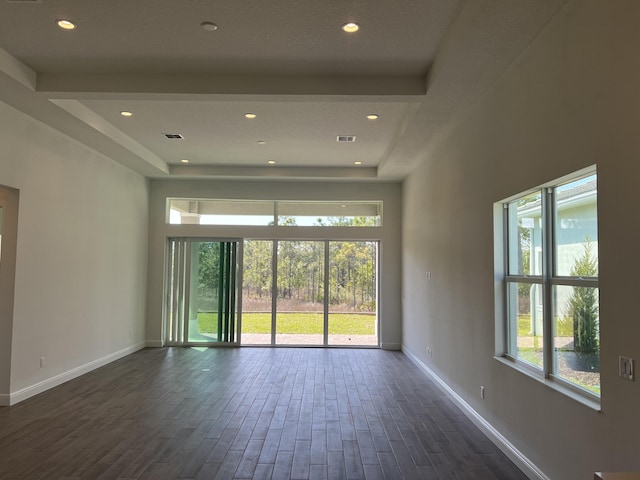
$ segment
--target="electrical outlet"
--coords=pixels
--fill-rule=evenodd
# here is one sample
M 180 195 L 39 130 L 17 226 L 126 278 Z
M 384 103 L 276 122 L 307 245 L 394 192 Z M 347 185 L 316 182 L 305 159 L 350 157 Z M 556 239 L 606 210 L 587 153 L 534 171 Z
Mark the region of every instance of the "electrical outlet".
M 132 337 L 132 329 L 129 329 L 129 337 Z
M 484 386 L 480 386 L 480 395 L 482 399 L 485 399 L 485 388 Z
M 428 347 L 427 349 L 427 353 L 428 357 L 432 357 L 432 351 L 431 347 Z
M 425 279 L 427 280 L 431 280 L 431 273 L 430 271 L 426 271 L 425 274 Z
M 43 368 L 45 364 L 45 357 L 40 357 L 40 367 Z
M 634 361 L 632 358 L 621 356 L 619 356 L 619 376 L 625 379 L 629 380 L 634 381 Z

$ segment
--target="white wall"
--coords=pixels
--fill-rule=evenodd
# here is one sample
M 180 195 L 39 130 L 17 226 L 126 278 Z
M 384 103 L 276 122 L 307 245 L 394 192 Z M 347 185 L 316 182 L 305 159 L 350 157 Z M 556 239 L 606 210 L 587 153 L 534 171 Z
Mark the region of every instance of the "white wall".
M 105 360 L 139 347 L 144 343 L 148 213 L 148 182 L 137 174 L 4 104 L 0 104 L 0 183 L 18 189 L 20 193 L 10 389 L 13 401 L 20 400 L 95 366 Z M 45 357 L 45 366 L 40 368 L 40 357 Z
M 441 376 L 468 403 L 552 479 L 573 480 L 592 478 L 594 470 L 639 470 L 640 381 L 630 382 L 617 377 L 618 354 L 640 359 L 640 326 L 637 297 L 640 256 L 634 254 L 640 244 L 640 221 L 635 211 L 640 181 L 640 2 L 619 0 L 605 1 L 570 1 L 493 88 L 429 152 L 422 165 L 405 180 L 403 192 L 403 347 Z M 599 180 L 598 200 L 599 220 L 600 302 L 602 355 L 602 413 L 597 412 L 494 359 L 493 203 L 591 164 L 597 164 Z M 486 386 L 486 400 L 480 400 L 479 385 Z M 426 281 L 424 271 L 432 271 L 432 281 Z
M 160 345 L 162 340 L 163 277 L 166 237 L 207 236 L 218 238 L 275 238 L 276 229 L 285 227 L 251 227 L 184 225 L 166 225 L 165 220 L 166 197 L 197 198 L 285 200 L 345 200 L 383 200 L 383 227 L 376 229 L 375 238 L 370 238 L 366 228 L 340 227 L 301 227 L 295 230 L 291 239 L 315 239 L 338 238 L 353 240 L 363 239 L 380 240 L 380 292 L 379 305 L 381 329 L 380 338 L 382 347 L 388 349 L 399 349 L 401 344 L 400 281 L 401 185 L 397 183 L 378 184 L 338 182 L 282 182 L 153 180 L 151 184 L 150 205 L 148 303 L 147 308 L 147 339 L 150 345 Z

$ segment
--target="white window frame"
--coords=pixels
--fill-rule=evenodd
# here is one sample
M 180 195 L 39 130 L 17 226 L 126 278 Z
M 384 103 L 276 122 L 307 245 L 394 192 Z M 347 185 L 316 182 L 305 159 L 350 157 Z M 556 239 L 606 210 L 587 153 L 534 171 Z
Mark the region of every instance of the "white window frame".
M 600 411 L 600 395 L 555 374 L 556 360 L 554 353 L 554 318 L 553 291 L 556 286 L 586 287 L 599 288 L 598 277 L 582 277 L 562 276 L 557 274 L 556 213 L 556 187 L 597 174 L 596 167 L 592 166 L 534 189 L 526 191 L 494 204 L 494 239 L 496 302 L 496 359 L 595 409 Z M 537 275 L 513 274 L 509 273 L 509 205 L 517 200 L 537 192 L 541 192 L 542 236 L 542 273 Z M 512 334 L 513 323 L 509 317 L 509 285 L 515 283 L 524 283 L 541 286 L 543 301 L 543 365 L 541 369 L 534 365 L 517 357 L 517 335 Z
M 210 221 L 201 225 L 281 226 L 291 227 L 282 221 L 288 217 L 303 219 L 308 221 L 293 226 L 305 226 L 328 227 L 337 225 L 319 223 L 311 225 L 307 222 L 317 219 L 325 219 L 330 217 L 354 219 L 360 217 L 375 219 L 375 225 L 339 225 L 353 227 L 381 227 L 383 219 L 383 202 L 379 200 L 346 201 L 334 200 L 330 201 L 256 200 L 230 199 L 166 197 L 165 224 L 200 224 L 200 217 L 215 217 Z M 181 222 L 174 221 L 171 214 L 180 212 Z M 190 221 L 182 223 L 182 215 L 186 216 Z

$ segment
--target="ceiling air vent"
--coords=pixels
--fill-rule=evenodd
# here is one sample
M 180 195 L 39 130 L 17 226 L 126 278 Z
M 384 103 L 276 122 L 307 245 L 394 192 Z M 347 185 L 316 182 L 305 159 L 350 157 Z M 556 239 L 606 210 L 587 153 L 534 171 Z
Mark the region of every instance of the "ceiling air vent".
M 356 141 L 356 136 L 352 135 L 338 135 L 337 138 L 337 142 L 350 143 L 352 143 Z
M 169 139 L 182 139 L 184 138 L 181 134 L 175 133 L 164 133 L 164 136 Z

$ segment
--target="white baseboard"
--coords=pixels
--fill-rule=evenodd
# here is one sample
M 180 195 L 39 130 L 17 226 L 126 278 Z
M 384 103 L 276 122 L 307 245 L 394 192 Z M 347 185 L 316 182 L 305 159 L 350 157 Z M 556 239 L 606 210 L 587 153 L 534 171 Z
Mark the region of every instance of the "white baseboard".
M 443 380 L 414 354 L 404 346 L 402 348 L 403 353 L 443 390 L 456 404 L 469 419 L 522 471 L 531 479 L 540 480 L 551 480 L 542 471 L 521 452 L 505 437 L 477 412 Z
M 5 406 L 10 406 L 10 395 L 6 394 L 0 394 L 0 407 Z
M 156 340 L 146 340 L 145 345 L 148 348 L 159 348 L 164 346 L 162 341 Z
M 59 385 L 105 365 L 146 347 L 146 342 L 140 342 L 80 366 L 66 372 L 62 373 L 33 385 L 14 392 L 9 395 L 0 395 L 0 405 L 11 406 Z M 8 397 L 8 403 L 3 404 L 4 397 Z
M 386 350 L 402 350 L 402 344 L 398 343 L 382 343 L 381 345 L 381 349 Z

